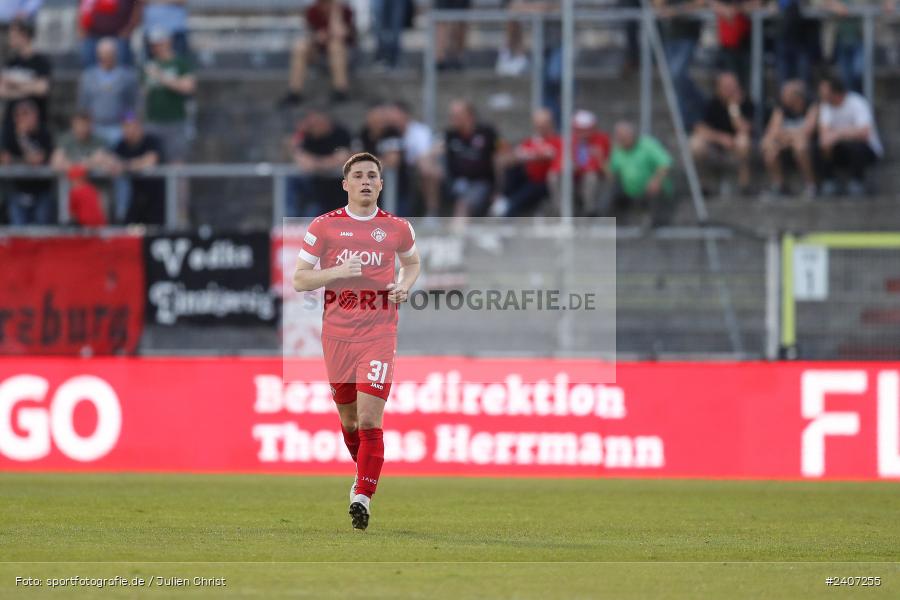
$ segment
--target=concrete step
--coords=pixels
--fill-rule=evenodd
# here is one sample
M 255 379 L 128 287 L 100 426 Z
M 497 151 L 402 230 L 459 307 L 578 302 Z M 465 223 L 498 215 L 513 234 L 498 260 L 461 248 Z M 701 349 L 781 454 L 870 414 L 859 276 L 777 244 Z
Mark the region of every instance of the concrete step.
M 726 200 L 710 199 L 707 204 L 710 221 L 732 225 L 762 233 L 778 231 L 796 231 L 801 232 L 822 230 L 866 231 L 889 230 L 900 230 L 900 212 L 897 200 L 893 197 L 820 199 L 812 202 L 800 199 L 786 199 L 773 202 L 762 202 L 757 199 L 732 199 Z M 692 207 L 683 202 L 676 217 L 676 223 L 687 225 L 696 221 Z

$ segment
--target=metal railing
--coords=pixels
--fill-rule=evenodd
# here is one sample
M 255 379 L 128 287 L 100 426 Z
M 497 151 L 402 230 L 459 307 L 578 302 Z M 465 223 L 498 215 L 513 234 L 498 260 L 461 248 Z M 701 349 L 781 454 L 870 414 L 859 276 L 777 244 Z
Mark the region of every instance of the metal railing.
M 298 167 L 289 163 L 248 163 L 226 164 L 201 164 L 169 165 L 129 172 L 121 176 L 164 179 L 165 183 L 165 226 L 171 230 L 189 226 L 183 219 L 182 211 L 178 211 L 179 179 L 223 179 L 228 178 L 271 179 L 273 183 L 272 210 L 272 224 L 279 224 L 286 215 L 289 179 L 305 174 Z M 67 175 L 48 167 L 0 166 L 0 182 L 6 183 L 16 179 L 43 179 L 56 181 L 57 219 L 60 224 L 66 224 L 70 221 L 69 198 L 71 185 Z M 398 174 L 396 169 L 385 169 L 383 176 L 385 182 L 381 203 L 387 212 L 395 212 L 397 207 Z M 93 172 L 90 178 L 102 180 L 113 180 L 118 177 L 102 172 Z
M 757 107 L 762 107 L 765 101 L 764 27 L 766 21 L 773 21 L 778 19 L 778 9 L 766 8 L 754 11 L 750 14 L 751 20 L 751 69 L 750 98 Z M 864 54 L 863 71 L 863 95 L 872 102 L 874 101 L 874 69 L 875 19 L 886 15 L 880 7 L 868 7 L 850 6 L 848 10 L 848 18 L 861 18 L 863 27 L 863 50 Z M 804 17 L 825 21 L 838 19 L 835 15 L 823 11 L 807 9 L 803 11 Z M 755 113 L 755 126 L 758 132 L 762 127 L 763 111 L 758 109 Z
M 423 56 L 423 119 L 434 129 L 437 122 L 437 90 L 436 39 L 435 30 L 437 23 L 456 22 L 479 23 L 493 23 L 515 21 L 529 24 L 532 32 L 531 49 L 531 108 L 538 108 L 542 103 L 542 75 L 544 64 L 543 55 L 546 23 L 551 21 L 558 22 L 562 20 L 562 11 L 548 12 L 518 13 L 501 10 L 431 10 L 426 17 L 426 44 Z M 644 32 L 645 22 L 642 18 L 642 9 L 600 8 L 575 8 L 575 22 L 618 24 L 637 21 L 641 28 L 640 82 L 641 80 L 640 121 L 642 131 L 649 132 L 652 107 L 652 66 Z M 751 12 L 751 77 L 749 94 L 756 106 L 762 106 L 765 100 L 764 27 L 767 22 L 779 19 L 778 9 L 764 8 Z M 864 68 L 863 77 L 863 94 L 872 100 L 874 93 L 875 20 L 884 16 L 882 8 L 850 6 L 846 18 L 861 18 L 863 25 Z M 804 10 L 804 17 L 826 21 L 837 19 L 835 15 L 819 10 Z M 714 22 L 716 17 L 709 9 L 688 15 L 698 20 Z M 762 119 L 762 111 L 757 111 L 757 119 Z M 889 17 L 895 20 L 899 15 Z
M 505 23 L 511 21 L 529 24 L 532 35 L 531 41 L 530 104 L 532 111 L 543 105 L 543 84 L 545 33 L 548 21 L 562 22 L 562 12 L 539 12 L 521 13 L 502 10 L 433 10 L 426 14 L 426 44 L 423 56 L 423 120 L 434 130 L 437 123 L 437 71 L 435 42 L 437 24 L 449 22 L 490 23 Z M 579 22 L 618 24 L 632 21 L 638 23 L 642 30 L 644 26 L 641 9 L 605 8 L 576 9 L 574 17 Z M 641 51 L 641 131 L 649 132 L 652 107 L 652 71 L 649 62 L 650 52 L 643 41 Z M 641 30 L 640 38 L 645 41 L 647 37 Z

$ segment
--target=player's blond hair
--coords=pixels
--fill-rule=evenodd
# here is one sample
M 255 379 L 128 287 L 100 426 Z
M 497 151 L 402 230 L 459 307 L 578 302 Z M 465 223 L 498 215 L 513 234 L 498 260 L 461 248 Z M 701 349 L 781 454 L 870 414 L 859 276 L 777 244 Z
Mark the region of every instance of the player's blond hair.
M 347 177 L 353 165 L 360 162 L 369 161 L 373 162 L 376 164 L 380 178 L 382 175 L 382 163 L 377 157 L 370 153 L 366 152 L 360 152 L 362 153 L 357 153 L 351 156 L 345 163 L 342 170 L 344 179 Z

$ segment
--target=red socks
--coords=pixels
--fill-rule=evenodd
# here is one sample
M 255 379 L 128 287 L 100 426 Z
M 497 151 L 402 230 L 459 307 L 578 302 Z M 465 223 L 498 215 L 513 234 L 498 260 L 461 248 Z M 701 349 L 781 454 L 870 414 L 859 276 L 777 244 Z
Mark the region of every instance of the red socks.
M 360 433 L 358 428 L 349 433 L 342 425 L 341 428 L 345 443 L 354 462 L 356 462 L 358 453 L 360 446 Z
M 356 493 L 365 495 L 371 498 L 375 492 L 380 474 L 384 461 L 384 453 L 383 430 L 379 428 L 359 430 L 359 454 L 357 463 L 358 481 L 356 488 Z

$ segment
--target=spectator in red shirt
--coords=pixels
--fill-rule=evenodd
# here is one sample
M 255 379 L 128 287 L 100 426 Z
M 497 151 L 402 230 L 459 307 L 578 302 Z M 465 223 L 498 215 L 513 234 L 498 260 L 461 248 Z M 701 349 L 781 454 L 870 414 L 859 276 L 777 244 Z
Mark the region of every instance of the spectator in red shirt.
M 80 4 L 80 26 L 83 37 L 82 48 L 82 63 L 85 68 L 95 66 L 97 59 L 97 46 L 102 38 L 111 38 L 116 41 L 118 54 L 118 65 L 129 66 L 134 64 L 130 41 L 131 35 L 141 22 L 143 11 L 143 0 L 82 0 Z
M 572 159 L 576 193 L 580 197 L 582 213 L 586 215 L 596 215 L 601 192 L 600 187 L 610 152 L 610 143 L 608 135 L 598 129 L 595 114 L 586 110 L 577 110 L 573 118 Z M 561 188 L 562 152 L 560 152 L 550 171 L 549 178 L 553 213 L 558 214 L 561 208 Z
M 348 57 L 356 42 L 356 35 L 353 12 L 349 6 L 337 0 L 316 0 L 307 10 L 305 16 L 309 36 L 296 41 L 292 50 L 290 65 L 289 90 L 280 102 L 281 106 L 294 106 L 303 103 L 303 89 L 309 64 L 321 56 L 327 56 L 332 86 L 331 102 L 342 102 L 348 99 Z
M 549 197 L 548 178 L 551 168 L 557 160 L 561 152 L 562 142 L 554 127 L 552 111 L 546 109 L 540 109 L 534 112 L 532 119 L 534 134 L 522 141 L 514 150 L 509 159 L 509 165 L 505 173 L 504 194 L 496 203 L 492 212 L 499 215 L 514 217 L 522 216 L 538 206 L 542 201 Z
M 746 86 L 749 82 L 751 29 L 751 22 L 748 13 L 762 5 L 761 0 L 712 0 L 711 5 L 716 16 L 719 46 L 716 60 L 720 69 L 735 73 L 741 83 Z

